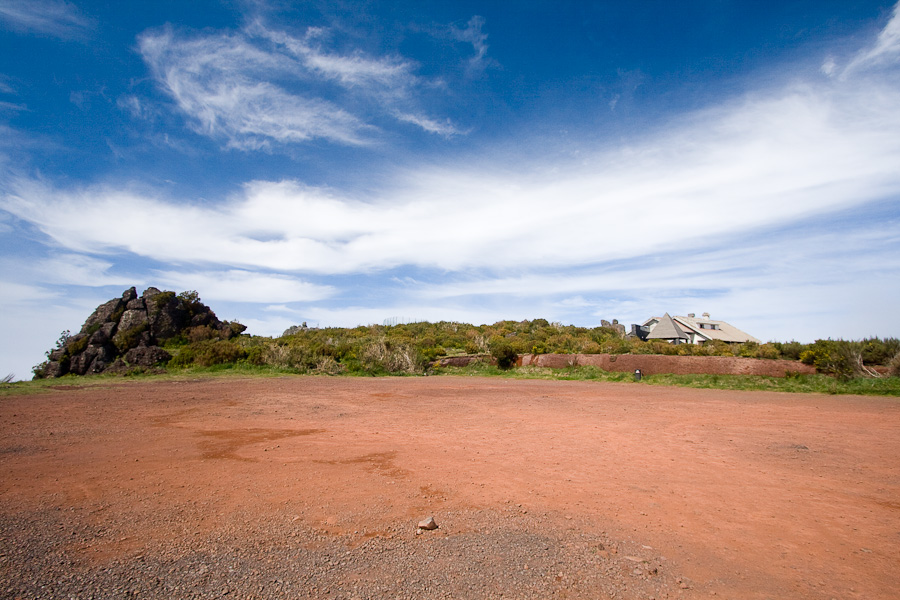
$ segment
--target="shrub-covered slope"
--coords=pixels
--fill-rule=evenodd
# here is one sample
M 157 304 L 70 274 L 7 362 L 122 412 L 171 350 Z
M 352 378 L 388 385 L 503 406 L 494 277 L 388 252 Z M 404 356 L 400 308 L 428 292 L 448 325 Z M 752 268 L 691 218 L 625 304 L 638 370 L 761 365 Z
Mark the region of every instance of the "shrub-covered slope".
M 812 344 L 786 342 L 732 344 L 716 341 L 702 345 L 672 345 L 662 341 L 646 341 L 624 336 L 624 329 L 615 322 L 591 328 L 551 323 L 544 319 L 498 322 L 488 326 L 453 322 L 422 322 L 392 325 L 371 325 L 352 328 L 310 328 L 303 325 L 290 328 L 277 338 L 243 335 L 244 325 L 220 321 L 194 292 L 176 293 L 149 287 L 139 298 L 133 287 L 119 297 L 99 306 L 76 335 L 63 334 L 56 348 L 48 353 L 48 360 L 35 368 L 36 378 L 109 372 L 129 372 L 165 365 L 171 367 L 204 367 L 242 363 L 298 373 L 400 374 L 426 372 L 439 357 L 480 356 L 506 369 L 514 365 L 518 356 L 529 354 L 657 354 L 675 356 L 721 356 L 802 361 L 822 372 L 845 378 L 857 376 L 900 375 L 900 340 L 873 338 L 856 342 L 819 340 Z

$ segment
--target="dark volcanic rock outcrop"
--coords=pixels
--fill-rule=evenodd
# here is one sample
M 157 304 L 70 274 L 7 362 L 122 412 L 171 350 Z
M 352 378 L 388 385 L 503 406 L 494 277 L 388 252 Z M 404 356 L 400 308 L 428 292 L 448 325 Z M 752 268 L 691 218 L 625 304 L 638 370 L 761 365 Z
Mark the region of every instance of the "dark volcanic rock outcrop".
M 245 328 L 241 324 L 220 321 L 212 310 L 200 301 L 195 292 L 179 294 L 150 287 L 139 297 L 134 286 L 124 292 L 122 296 L 100 305 L 88 318 L 77 334 L 61 339 L 59 346 L 47 354 L 49 360 L 35 368 L 35 378 L 54 378 L 70 373 L 80 375 L 108 372 L 124 372 L 137 367 L 149 368 L 166 363 L 172 356 L 160 346 L 170 339 L 181 337 L 187 339 L 198 336 L 228 339 L 241 333 Z

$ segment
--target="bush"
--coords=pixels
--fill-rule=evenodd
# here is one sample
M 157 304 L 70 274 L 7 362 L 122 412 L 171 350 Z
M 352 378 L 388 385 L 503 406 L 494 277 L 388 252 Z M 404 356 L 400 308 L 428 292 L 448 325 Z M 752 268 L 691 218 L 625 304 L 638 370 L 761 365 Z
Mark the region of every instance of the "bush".
M 190 327 L 186 332 L 185 337 L 189 343 L 194 343 L 209 340 L 219 339 L 220 337 L 219 332 L 208 325 L 201 326 Z
M 34 380 L 43 379 L 48 377 L 47 370 L 50 364 L 49 361 L 46 360 L 32 367 L 32 375 Z
M 778 349 L 773 343 L 767 343 L 759 346 L 757 354 L 758 358 L 767 359 L 777 359 L 780 357 L 780 353 Z
M 900 352 L 898 352 L 889 363 L 889 375 L 895 377 L 900 377 Z
M 83 351 L 87 346 L 90 339 L 88 335 L 81 334 L 77 334 L 71 337 L 67 342 L 66 349 L 66 354 L 73 356 Z
M 409 344 L 397 343 L 381 338 L 366 345 L 361 351 L 359 359 L 364 370 L 372 374 L 383 373 L 412 373 L 418 371 L 421 362 L 416 352 Z
M 806 345 L 796 341 L 784 342 L 786 343 L 776 342 L 772 344 L 779 352 L 782 358 L 789 360 L 801 360 L 801 354 L 808 349 Z
M 878 338 L 863 340 L 863 346 L 861 352 L 864 363 L 868 365 L 889 365 L 894 357 L 900 352 L 900 341 L 896 338 L 887 338 L 883 340 Z
M 852 342 L 841 340 L 816 340 L 809 349 L 801 353 L 800 358 L 805 364 L 814 365 L 819 372 L 836 376 L 840 379 L 845 380 L 855 377 L 870 377 L 877 376 L 876 372 L 866 367 L 863 360 L 864 342 Z
M 112 341 L 121 354 L 138 345 L 140 336 L 148 329 L 149 324 L 145 322 L 134 326 L 126 330 L 117 332 L 114 336 Z
M 518 359 L 518 355 L 510 342 L 506 339 L 496 335 L 490 342 L 489 345 L 491 356 L 496 359 L 498 367 L 506 371 L 516 365 Z
M 749 358 L 758 358 L 759 356 L 760 345 L 755 342 L 746 342 L 741 344 L 738 352 L 740 357 Z
M 232 342 L 223 340 L 204 340 L 206 341 L 195 342 L 181 348 L 176 356 L 169 362 L 169 366 L 178 367 L 200 366 L 205 367 L 219 364 L 234 363 L 246 357 L 246 351 Z
M 157 314 L 172 300 L 176 298 L 175 292 L 169 291 L 165 291 L 155 295 L 151 298 L 152 306 L 147 307 L 149 312 L 152 314 Z
M 245 350 L 246 356 L 245 360 L 250 364 L 260 366 L 266 364 L 264 358 L 264 348 L 261 346 L 253 346 Z
M 435 361 L 438 357 L 446 356 L 447 352 L 446 349 L 440 346 L 434 346 L 425 348 L 421 352 L 421 358 L 424 363 L 431 363 Z

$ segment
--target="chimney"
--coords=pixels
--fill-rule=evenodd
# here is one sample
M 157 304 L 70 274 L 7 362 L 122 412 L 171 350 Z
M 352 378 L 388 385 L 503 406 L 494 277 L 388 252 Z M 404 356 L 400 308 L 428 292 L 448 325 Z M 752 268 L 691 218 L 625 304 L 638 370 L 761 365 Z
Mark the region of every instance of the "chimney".
M 695 318 L 695 313 L 688 313 L 687 317 L 688 316 L 690 318 Z
M 702 314 L 703 318 L 708 319 L 710 318 L 710 313 L 706 312 L 705 312 L 703 313 Z

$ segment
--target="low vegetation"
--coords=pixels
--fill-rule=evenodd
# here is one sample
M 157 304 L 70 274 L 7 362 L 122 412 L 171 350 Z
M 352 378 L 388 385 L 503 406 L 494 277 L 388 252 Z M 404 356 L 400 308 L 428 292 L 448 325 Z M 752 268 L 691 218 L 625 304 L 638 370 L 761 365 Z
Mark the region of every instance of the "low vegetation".
M 424 322 L 386 326 L 374 325 L 351 328 L 317 328 L 297 327 L 276 338 L 244 335 L 218 341 L 180 339 L 165 348 L 175 357 L 169 366 L 204 366 L 241 361 L 258 366 L 264 365 L 297 373 L 377 375 L 390 374 L 420 374 L 431 369 L 438 358 L 458 356 L 479 356 L 505 370 L 514 366 L 518 355 L 555 353 L 562 354 L 652 354 L 690 356 L 719 356 L 795 360 L 815 366 L 819 372 L 843 379 L 900 374 L 900 340 L 873 338 L 857 342 L 820 340 L 812 344 L 789 342 L 730 344 L 717 341 L 703 345 L 673 345 L 660 341 L 645 341 L 624 337 L 620 332 L 608 327 L 584 328 L 537 319 L 532 321 L 503 321 L 490 325 L 474 325 L 452 322 Z
M 716 341 L 702 345 L 673 345 L 660 341 L 645 341 L 626 337 L 614 327 L 584 328 L 537 319 L 530 321 L 501 321 L 488 326 L 449 322 L 359 326 L 354 328 L 310 328 L 304 325 L 291 328 L 278 338 L 241 334 L 245 327 L 238 322 L 188 326 L 159 344 L 171 358 L 164 367 L 170 373 L 318 374 L 360 376 L 461 373 L 484 375 L 614 381 L 630 381 L 629 373 L 609 373 L 589 366 L 558 370 L 532 367 L 513 368 L 521 354 L 654 354 L 688 356 L 720 356 L 796 360 L 815 367 L 821 375 L 778 378 L 712 375 L 657 375 L 645 377 L 645 383 L 740 389 L 773 389 L 788 391 L 896 394 L 900 384 L 900 340 L 872 338 L 859 341 L 819 340 L 811 344 L 783 342 L 732 344 Z M 162 310 L 169 303 L 206 309 L 196 292 L 162 292 L 153 297 L 149 312 Z M 133 347 L 148 326 L 142 324 L 117 333 L 111 341 L 120 350 Z M 476 362 L 464 368 L 438 366 L 438 359 L 457 356 L 478 357 Z M 125 375 L 159 374 L 165 371 L 156 367 L 127 369 Z M 64 332 L 56 348 L 72 349 L 74 337 Z M 87 344 L 87 335 L 76 340 Z

